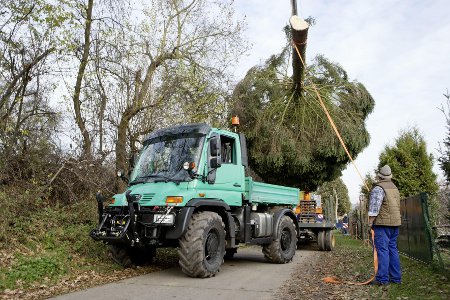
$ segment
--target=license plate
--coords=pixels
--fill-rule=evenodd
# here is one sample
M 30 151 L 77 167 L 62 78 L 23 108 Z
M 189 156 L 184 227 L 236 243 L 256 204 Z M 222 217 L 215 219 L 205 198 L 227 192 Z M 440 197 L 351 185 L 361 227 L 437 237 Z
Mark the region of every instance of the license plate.
M 161 224 L 174 224 L 174 215 L 172 214 L 167 215 L 159 214 L 155 214 L 154 217 L 154 223 Z

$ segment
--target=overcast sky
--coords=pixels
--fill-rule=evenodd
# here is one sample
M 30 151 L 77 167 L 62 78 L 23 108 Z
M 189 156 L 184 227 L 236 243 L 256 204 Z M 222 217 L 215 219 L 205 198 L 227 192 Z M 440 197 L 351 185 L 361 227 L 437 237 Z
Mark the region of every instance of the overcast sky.
M 376 103 L 374 112 L 369 116 L 367 127 L 371 137 L 371 144 L 356 158 L 356 163 L 363 175 L 375 169 L 378 163 L 378 157 L 387 144 L 392 145 L 400 131 L 416 125 L 425 138 L 429 152 L 437 156 L 438 143 L 445 138 L 445 118 L 438 108 L 444 101 L 443 93 L 450 88 L 450 1 L 411 0 L 405 1 L 381 0 L 374 1 L 338 0 L 333 1 L 317 0 L 297 0 L 300 17 L 312 16 L 317 22 L 309 31 L 307 50 L 307 60 L 321 53 L 329 59 L 342 65 L 350 77 L 363 83 L 374 98 Z M 279 52 L 285 41 L 281 28 L 287 24 L 291 13 L 290 0 L 236 0 L 237 12 L 239 16 L 246 16 L 248 26 L 246 35 L 253 45 L 248 56 L 242 60 L 236 72 L 237 79 L 241 79 L 252 65 L 261 63 L 271 55 Z M 343 179 L 348 187 L 351 201 L 357 203 L 361 182 L 354 168 L 350 166 L 343 172 Z M 436 162 L 433 170 L 442 177 Z

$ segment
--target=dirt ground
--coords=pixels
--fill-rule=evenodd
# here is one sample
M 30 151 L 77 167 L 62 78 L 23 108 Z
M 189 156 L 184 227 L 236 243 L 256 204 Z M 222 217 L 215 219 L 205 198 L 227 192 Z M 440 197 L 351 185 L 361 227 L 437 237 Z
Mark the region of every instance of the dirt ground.
M 365 274 L 352 271 L 351 272 L 346 268 L 345 259 L 351 258 L 358 259 L 358 254 L 350 253 L 343 251 L 324 252 L 318 250 L 316 245 L 307 245 L 304 249 L 313 250 L 317 250 L 313 259 L 303 266 L 299 266 L 296 271 L 292 274 L 292 278 L 285 283 L 279 290 L 275 297 L 277 299 L 284 299 L 291 300 L 298 299 L 307 300 L 330 299 L 336 300 L 357 299 L 374 299 L 369 292 L 371 287 L 345 284 L 336 284 L 324 283 L 322 279 L 329 276 L 336 276 L 343 280 L 366 281 L 370 276 L 372 271 L 369 265 Z M 378 295 L 383 298 L 383 290 L 390 287 L 379 287 Z
M 392 284 L 387 286 L 357 285 L 345 283 L 341 284 L 323 283 L 323 278 L 332 276 L 336 277 L 342 282 L 365 282 L 373 276 L 373 259 L 371 247 L 349 237 L 338 235 L 336 238 L 337 246 L 334 251 L 330 252 L 315 251 L 316 255 L 304 265 L 299 265 L 287 282 L 280 288 L 275 296 L 276 299 L 300 299 L 304 300 L 321 299 L 343 300 L 348 299 L 392 299 L 396 300 L 413 299 L 449 299 L 450 291 L 449 273 L 441 268 L 412 260 L 404 256 L 400 256 L 402 271 L 402 285 Z M 313 249 L 318 246 L 309 246 L 308 249 Z

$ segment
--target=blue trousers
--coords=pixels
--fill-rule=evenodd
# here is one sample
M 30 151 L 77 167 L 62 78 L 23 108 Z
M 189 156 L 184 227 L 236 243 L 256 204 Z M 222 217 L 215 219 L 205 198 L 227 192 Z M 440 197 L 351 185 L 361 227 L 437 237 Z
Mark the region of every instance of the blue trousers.
M 399 232 L 399 228 L 390 226 L 383 226 L 373 225 L 374 235 L 374 245 L 375 245 L 378 257 L 378 271 L 376 275 L 376 279 L 378 282 L 385 283 L 392 282 L 397 283 L 401 283 L 401 270 L 399 256 L 397 246 L 397 239 Z

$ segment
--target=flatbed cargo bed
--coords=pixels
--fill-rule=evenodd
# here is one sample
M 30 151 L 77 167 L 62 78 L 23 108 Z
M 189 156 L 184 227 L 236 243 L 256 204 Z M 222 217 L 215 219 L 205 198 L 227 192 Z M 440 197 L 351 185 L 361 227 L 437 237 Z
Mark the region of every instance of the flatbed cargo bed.
M 250 177 L 245 177 L 245 194 L 250 203 L 255 204 L 285 205 L 291 206 L 293 207 L 297 205 L 300 193 L 300 189 L 294 188 L 264 183 L 252 181 L 254 180 Z

